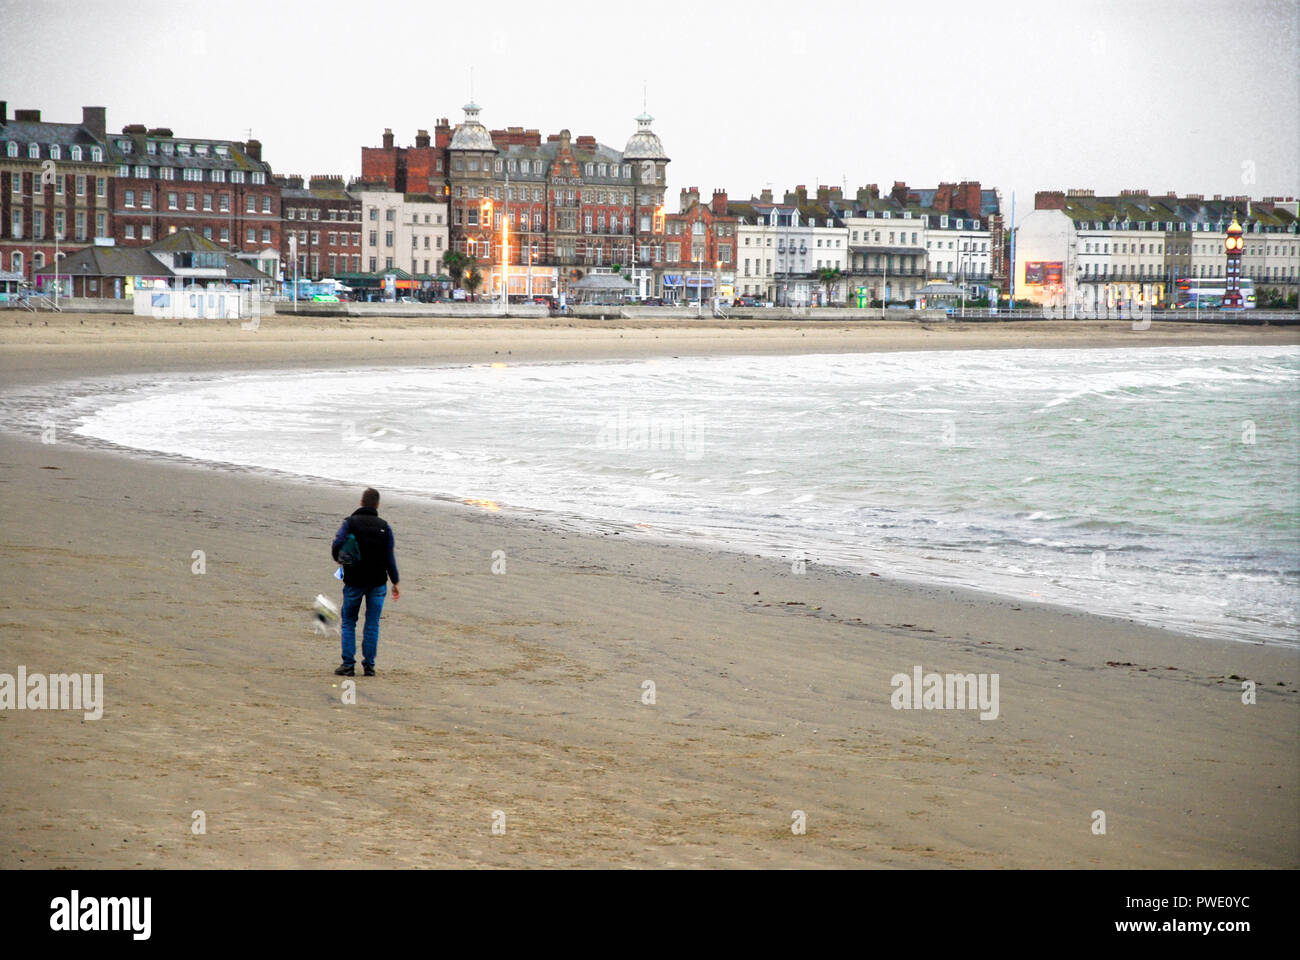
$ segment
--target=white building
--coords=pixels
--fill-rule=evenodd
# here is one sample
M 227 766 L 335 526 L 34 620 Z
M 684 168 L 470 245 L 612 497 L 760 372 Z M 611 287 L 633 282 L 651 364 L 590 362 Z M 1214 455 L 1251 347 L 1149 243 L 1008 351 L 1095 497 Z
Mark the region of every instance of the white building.
M 1175 300 L 1178 278 L 1222 278 L 1226 264 L 1224 241 L 1234 215 L 1242 221 L 1246 239 L 1242 276 L 1276 288 L 1284 295 L 1295 292 L 1300 273 L 1296 202 L 1277 197 L 1255 202 L 1247 197 L 1215 197 L 1208 202 L 1200 195 L 1149 196 L 1145 190 L 1126 190 L 1116 197 L 1097 197 L 1092 190 L 1043 191 L 1036 195 L 1035 209 L 1018 225 L 1014 279 L 1016 297 L 1040 303 L 1057 300 L 1087 307 L 1107 308 L 1126 304 L 1164 306 Z
M 442 270 L 442 260 L 449 243 L 448 208 L 446 201 L 429 194 L 405 194 L 385 188 L 373 188 L 365 184 L 358 184 L 354 191 L 362 206 L 362 263 L 365 271 L 371 273 L 398 268 L 416 277 L 438 275 Z
M 738 218 L 735 293 L 739 296 L 755 296 L 765 301 L 784 306 L 807 306 L 843 302 L 845 286 L 843 279 L 826 286 L 819 277 L 822 270 L 845 270 L 848 263 L 848 231 L 827 204 L 817 200 L 810 202 L 805 187 L 800 186 L 781 201 L 775 201 L 770 190 L 746 202 L 728 201 L 728 212 Z

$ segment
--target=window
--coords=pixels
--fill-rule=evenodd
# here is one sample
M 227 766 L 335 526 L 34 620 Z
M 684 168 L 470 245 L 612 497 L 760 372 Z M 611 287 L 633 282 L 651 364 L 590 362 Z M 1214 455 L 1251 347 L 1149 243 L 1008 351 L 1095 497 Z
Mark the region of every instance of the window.
M 40 157 L 39 145 L 35 143 L 29 143 L 28 152 L 28 159 L 39 159 Z
M 256 199 L 253 195 L 246 197 L 246 212 L 251 214 L 256 212 Z
M 151 226 L 146 224 L 141 227 L 141 239 L 146 240 L 152 239 L 152 230 Z
M 102 148 L 96 146 L 91 148 L 92 161 L 97 162 L 102 162 L 103 157 Z
M 218 196 L 218 208 L 219 212 L 229 212 L 230 208 L 230 195 L 227 193 L 223 193 Z
M 203 196 L 203 201 L 202 210 L 209 212 L 213 211 L 213 195 L 209 193 L 205 193 Z
M 150 209 L 152 206 L 152 189 L 147 189 L 142 191 L 141 192 L 141 207 L 144 209 Z
M 185 198 L 185 209 L 191 211 L 196 209 L 196 194 L 192 193 L 186 193 Z
M 18 147 L 16 142 L 11 141 L 7 144 L 7 148 L 6 152 L 8 157 L 17 157 L 18 153 Z
M 127 223 L 124 228 L 124 235 L 125 239 L 135 239 L 135 230 L 134 225 Z
M 384 245 L 387 247 L 393 247 L 393 239 L 394 235 L 393 231 L 385 231 L 385 241 Z
M 265 245 L 269 245 L 271 242 L 271 232 L 269 228 L 264 228 L 262 231 L 262 243 Z
M 231 171 L 230 176 L 230 183 L 245 183 L 245 175 L 244 171 L 235 170 L 237 171 Z
M 254 184 L 265 184 L 265 172 L 255 172 L 251 174 L 251 182 Z
M 135 206 L 135 191 L 127 189 L 124 193 L 124 207 L 130 208 Z
M 223 244 L 229 244 L 229 228 L 222 228 L 220 232 L 220 239 Z
M 160 167 L 158 171 L 160 179 L 169 180 L 174 180 L 175 168 L 169 167 Z
M 246 229 L 246 244 L 255 244 L 255 229 L 250 227 Z
M 97 213 L 96 216 L 95 237 L 102 237 L 106 236 L 106 217 L 104 213 Z
M 86 196 L 86 191 L 87 179 L 85 175 L 79 174 L 75 178 L 75 188 L 77 196 Z

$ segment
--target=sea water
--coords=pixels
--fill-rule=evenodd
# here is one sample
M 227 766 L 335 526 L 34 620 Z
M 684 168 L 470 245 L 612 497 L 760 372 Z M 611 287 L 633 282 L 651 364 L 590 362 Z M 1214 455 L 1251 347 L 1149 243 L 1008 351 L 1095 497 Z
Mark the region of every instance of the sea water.
M 1286 346 L 1207 346 L 1170 348 L 986 350 L 653 359 L 628 361 L 279 372 L 118 382 L 66 406 L 78 435 L 131 448 L 471 501 L 496 509 L 542 510 L 559 522 L 613 524 L 630 533 L 689 539 L 785 557 L 796 576 L 800 560 L 852 571 L 967 586 L 1109 614 L 1205 636 L 1300 643 L 1300 350 Z

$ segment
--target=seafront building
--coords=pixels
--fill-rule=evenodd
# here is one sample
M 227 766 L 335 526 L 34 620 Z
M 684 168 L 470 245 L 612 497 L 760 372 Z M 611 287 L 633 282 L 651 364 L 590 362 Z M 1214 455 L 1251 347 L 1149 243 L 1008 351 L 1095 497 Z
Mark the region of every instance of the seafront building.
M 698 187 L 681 190 L 678 211 L 664 217 L 662 256 L 655 259 L 653 263 L 657 293 L 666 303 L 695 302 L 702 305 L 717 297 L 730 299 L 734 292 L 739 218 L 730 211 L 727 193 L 715 188 L 710 202 L 702 204 Z
M 822 271 L 848 272 L 849 231 L 828 203 L 832 196 L 826 188 L 818 188 L 818 195 L 810 201 L 805 185 L 799 185 L 777 202 L 770 189 L 764 189 L 759 196 L 729 206 L 739 220 L 736 289 L 737 296 L 750 296 L 782 306 L 808 306 L 843 302 L 846 282 L 843 278 L 827 283 L 821 281 Z
M 170 128 L 148 128 L 142 124 L 128 124 L 117 134 L 106 135 L 107 160 L 117 168 L 109 187 L 113 242 L 120 246 L 146 246 L 181 229 L 192 229 L 265 274 L 277 277 L 281 267 L 280 190 L 273 177 L 270 165 L 261 159 L 261 143 L 254 138 L 244 142 L 174 135 Z
M 1244 228 L 1242 275 L 1262 291 L 1293 297 L 1300 286 L 1300 213 L 1295 197 L 1152 195 L 1138 188 L 1103 197 L 1088 189 L 1040 191 L 1018 230 L 1014 265 L 999 192 L 972 180 L 915 189 L 900 180 L 884 195 L 873 183 L 847 196 L 839 186 L 796 187 L 777 198 L 769 188 L 744 201 L 730 201 L 724 188 L 703 200 L 697 187 L 681 190 L 676 212 L 665 209 L 669 157 L 645 112 L 621 150 L 567 130 L 547 135 L 524 127 L 486 128 L 472 102 L 454 127 L 445 117 L 401 148 L 388 128 L 380 146 L 361 147 L 362 177 L 274 175 L 258 141 L 178 136 L 169 128 L 129 124 L 110 134 L 104 107 L 84 107 L 80 122 L 45 122 L 37 110 L 14 110 L 0 100 L 0 268 L 17 284 L 52 285 L 55 271 L 41 269 L 92 245 L 142 249 L 187 229 L 280 283 L 333 277 L 376 297 L 423 293 L 447 286 L 446 253 L 467 256 L 482 277 L 481 296 L 563 296 L 586 276 L 617 272 L 633 283 L 632 297 L 676 302 L 745 296 L 780 305 L 915 303 L 941 288 L 977 300 L 1008 293 L 1035 303 L 1067 299 L 1085 306 L 1169 305 L 1179 280 L 1222 278 L 1226 229 L 1235 216 Z M 101 296 L 128 296 L 135 284 L 95 282 Z
M 348 284 L 379 289 L 384 283 L 384 277 L 391 274 L 394 278 L 392 289 L 383 292 L 401 296 L 410 295 L 437 281 L 443 257 L 449 245 L 448 206 L 442 194 L 402 192 L 390 189 L 384 184 L 355 182 L 348 195 L 357 202 L 361 239 L 361 271 L 338 272 L 334 277 Z
M 360 199 L 347 191 L 343 175 L 316 175 L 306 181 L 300 175 L 287 175 L 274 178 L 280 190 L 282 216 L 280 257 L 288 281 L 296 268 L 296 277 L 313 281 L 345 273 L 362 273 L 362 209 Z
M 104 107 L 84 107 L 80 123 L 44 122 L 40 110 L 18 110 L 10 117 L 6 101 L 0 101 L 0 269 L 30 279 L 39 268 L 77 251 L 100 238 L 110 237 L 113 226 L 109 197 L 110 185 L 117 168 L 106 159 Z
M 362 149 L 362 181 L 384 184 L 395 190 L 418 190 L 444 197 L 448 206 L 449 248 L 474 260 L 485 279 L 484 293 L 494 295 L 562 294 L 589 272 L 609 272 L 615 265 L 636 284 L 639 297 L 654 295 L 656 252 L 662 242 L 663 204 L 668 158 L 652 126 L 653 118 L 645 114 L 636 118 L 637 128 L 622 151 L 601 143 L 588 134 L 575 137 L 567 129 L 543 138 L 538 130 L 519 127 L 490 130 L 480 121 L 481 106 L 466 104 L 463 121 L 453 129 L 444 118 L 436 125 L 433 137 L 420 130 L 414 147 L 397 147 L 386 130 L 383 147 Z
M 1015 271 L 1016 297 L 1038 303 L 1056 301 L 1075 304 L 1086 309 L 1108 309 L 1125 305 L 1165 306 L 1174 301 L 1179 278 L 1223 278 L 1225 266 L 1224 243 L 1228 226 L 1236 216 L 1244 230 L 1243 278 L 1255 280 L 1256 288 L 1275 288 L 1285 297 L 1294 294 L 1300 281 L 1300 241 L 1295 197 L 1268 197 L 1256 202 L 1247 196 L 1178 195 L 1173 192 L 1155 196 L 1142 189 L 1126 189 L 1116 196 L 1098 196 L 1089 188 L 1037 192 L 1033 211 L 1018 226 Z

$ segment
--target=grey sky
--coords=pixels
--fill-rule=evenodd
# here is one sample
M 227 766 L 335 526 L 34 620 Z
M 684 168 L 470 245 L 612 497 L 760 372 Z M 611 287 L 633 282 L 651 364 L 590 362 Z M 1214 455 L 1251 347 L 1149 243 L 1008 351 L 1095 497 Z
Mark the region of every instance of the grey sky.
M 1071 2 L 681 2 L 558 4 L 504 0 L 482 5 L 374 0 L 368 3 L 227 0 L 219 5 L 169 0 L 0 1 L 0 97 L 15 108 L 38 107 L 47 120 L 78 120 L 82 104 L 105 105 L 111 131 L 133 122 L 171 127 L 180 135 L 263 140 L 264 157 L 281 173 L 359 173 L 361 145 L 378 145 L 383 128 L 392 127 L 400 145 L 443 115 L 458 123 L 474 72 L 474 94 L 489 128 L 520 125 L 551 133 L 565 127 L 620 148 L 634 129 L 647 82 L 649 110 L 670 156 L 670 196 L 683 186 L 726 187 L 733 197 L 804 183 L 932 186 L 941 179 L 972 178 L 1017 195 L 1017 214 L 1028 212 L 1035 189 L 1076 187 L 1264 195 L 1300 193 L 1300 34 L 1296 0 L 1150 0 Z

